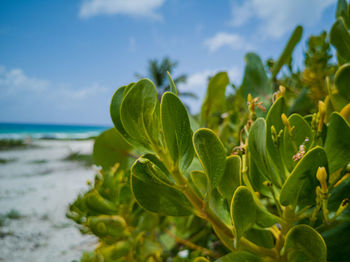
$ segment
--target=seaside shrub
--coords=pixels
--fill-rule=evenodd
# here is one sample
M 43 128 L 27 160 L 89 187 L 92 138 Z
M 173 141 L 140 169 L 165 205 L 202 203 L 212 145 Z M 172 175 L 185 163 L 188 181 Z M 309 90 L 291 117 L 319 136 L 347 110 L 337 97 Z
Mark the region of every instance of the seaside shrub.
M 338 0 L 337 19 L 329 32 L 330 42 L 337 51 L 337 64 L 329 66 L 333 69 L 317 75 L 317 81 L 323 81 L 326 92 L 317 92 L 318 102 L 316 106 L 312 103 L 305 104 L 305 99 L 312 96 L 317 88 L 310 81 L 296 93 L 290 94 L 291 87 L 279 85 L 299 79 L 303 73 L 297 76 L 292 73 L 277 79 L 284 65 L 290 66 L 293 49 L 301 39 L 302 28 L 297 26 L 277 62 L 270 61 L 270 73 L 266 69 L 258 54 L 246 54 L 246 66 L 242 84 L 236 89 L 233 95 L 226 96 L 226 87 L 231 83 L 226 72 L 220 72 L 210 79 L 200 115 L 196 117 L 191 116 L 177 95 L 176 87 L 169 74 L 170 91 L 164 93 L 159 101 L 156 88 L 150 80 L 143 79 L 118 89 L 113 96 L 110 109 L 115 128 L 105 131 L 96 139 L 93 157 L 96 164 L 102 167 L 94 181 L 89 183 L 89 191 L 81 195 L 70 205 L 67 216 L 77 222 L 82 232 L 93 234 L 100 240 L 94 252 L 85 253 L 80 261 L 215 261 L 220 262 L 239 261 L 349 261 L 350 247 L 350 212 L 348 206 L 350 190 L 350 84 L 349 14 L 350 5 L 344 0 Z M 305 75 L 314 70 L 309 53 Z M 322 33 L 321 45 L 328 41 Z M 319 52 L 328 53 L 328 47 Z

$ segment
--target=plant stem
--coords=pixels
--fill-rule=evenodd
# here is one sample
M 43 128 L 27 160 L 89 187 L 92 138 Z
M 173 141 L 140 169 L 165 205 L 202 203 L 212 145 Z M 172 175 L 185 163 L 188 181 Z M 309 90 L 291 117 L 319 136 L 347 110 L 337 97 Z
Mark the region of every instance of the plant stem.
M 209 221 L 217 233 L 218 237 L 221 233 L 227 237 L 232 240 L 232 244 L 227 243 L 227 241 L 223 241 L 221 237 L 219 237 L 228 248 L 233 251 L 237 250 L 233 246 L 233 240 L 235 237 L 233 233 L 233 229 L 226 225 L 213 211 L 198 195 L 192 188 L 187 179 L 173 162 L 170 158 L 168 154 L 161 149 L 155 148 L 157 153 L 160 158 L 170 169 L 172 175 L 176 182 L 176 184 L 193 206 L 198 216 Z M 247 239 L 243 237 L 240 240 L 240 244 L 243 248 L 260 255 L 276 258 L 276 253 L 274 249 L 269 249 L 258 246 Z
M 174 234 L 170 231 L 166 229 L 165 228 L 165 232 L 170 236 L 176 240 L 176 242 L 177 242 L 186 246 L 190 248 L 190 249 L 199 250 L 203 253 L 203 254 L 208 255 L 215 258 L 218 258 L 220 255 L 217 253 L 203 247 L 197 245 Z

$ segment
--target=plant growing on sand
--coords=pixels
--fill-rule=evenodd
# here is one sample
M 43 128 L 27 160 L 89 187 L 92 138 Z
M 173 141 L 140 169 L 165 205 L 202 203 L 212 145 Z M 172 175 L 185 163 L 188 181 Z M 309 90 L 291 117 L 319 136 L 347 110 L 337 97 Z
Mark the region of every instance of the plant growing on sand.
M 298 102 L 298 98 L 289 98 L 283 86 L 276 88 L 278 74 L 283 66 L 289 63 L 294 48 L 301 38 L 302 28 L 297 26 L 280 58 L 273 65 L 269 76 L 259 57 L 252 53 L 246 55 L 246 67 L 242 85 L 238 88 L 233 96 L 227 97 L 224 92 L 229 83 L 227 73 L 221 71 L 210 79 L 206 96 L 198 119 L 194 119 L 178 97 L 175 85 L 169 74 L 170 91 L 164 93 L 159 101 L 155 85 L 147 79 L 121 87 L 114 94 L 111 104 L 111 117 L 115 127 L 101 134 L 96 140 L 93 154 L 95 163 L 103 168 L 86 194 L 80 196 L 69 208 L 68 216 L 80 224 L 82 231 L 95 234 L 99 239 L 99 245 L 94 252 L 84 254 L 81 261 L 221 261 L 348 261 L 350 252 L 349 244 L 350 228 L 348 203 L 350 180 L 350 54 L 349 11 L 350 5 L 340 0 L 338 4 L 337 19 L 330 31 L 330 43 L 336 48 L 338 61 L 335 74 L 324 76 L 327 93 L 322 96 L 313 114 L 305 115 L 291 112 L 289 105 Z

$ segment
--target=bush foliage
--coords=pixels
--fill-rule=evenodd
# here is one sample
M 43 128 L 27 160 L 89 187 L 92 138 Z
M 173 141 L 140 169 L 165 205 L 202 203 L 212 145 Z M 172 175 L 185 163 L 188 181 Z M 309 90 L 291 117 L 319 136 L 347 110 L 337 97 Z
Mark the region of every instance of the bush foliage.
M 210 79 L 200 115 L 190 116 L 177 94 L 177 90 L 169 73 L 169 91 L 164 93 L 159 101 L 156 88 L 150 80 L 144 79 L 119 88 L 113 96 L 110 111 L 115 128 L 106 131 L 96 138 L 93 155 L 95 163 L 102 167 L 87 193 L 81 195 L 70 205 L 67 216 L 77 222 L 82 233 L 94 234 L 99 240 L 97 249 L 83 254 L 81 261 L 203 261 L 316 261 L 349 261 L 350 247 L 350 229 L 348 201 L 350 189 L 350 34 L 350 5 L 344 0 L 339 0 L 335 21 L 330 32 L 308 38 L 304 71 L 293 71 L 292 52 L 301 38 L 303 29 L 297 26 L 280 57 L 274 62 L 271 58 L 265 66 L 257 54 L 247 53 L 244 80 L 232 95 L 226 95 L 230 81 L 226 72 L 220 72 Z M 336 50 L 337 65 L 331 63 L 330 43 Z

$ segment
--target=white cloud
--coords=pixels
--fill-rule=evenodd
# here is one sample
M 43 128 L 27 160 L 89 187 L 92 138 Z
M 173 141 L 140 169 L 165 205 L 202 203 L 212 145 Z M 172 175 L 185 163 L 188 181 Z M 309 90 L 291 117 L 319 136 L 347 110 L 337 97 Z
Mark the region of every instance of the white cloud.
M 99 15 L 111 15 L 120 14 L 133 16 L 138 17 L 147 17 L 155 19 L 161 19 L 161 16 L 155 10 L 162 6 L 165 0 L 84 0 L 80 8 L 79 16 L 82 18 L 87 18 Z
M 9 94 L 16 93 L 20 91 L 25 92 L 40 92 L 46 89 L 50 84 L 48 81 L 39 79 L 32 77 L 27 77 L 21 69 L 17 69 L 7 70 L 4 66 L 0 66 L 0 90 L 3 95 Z
M 49 122 L 57 120 L 61 122 L 70 121 L 90 122 L 97 119 L 90 119 L 91 114 L 98 114 L 103 120 L 108 118 L 108 107 L 112 93 L 109 89 L 97 83 L 77 87 L 70 84 L 63 84 L 53 83 L 47 80 L 34 77 L 28 75 L 21 69 L 9 69 L 0 65 L 0 112 L 6 112 L 1 115 L 0 121 L 22 121 Z M 60 119 L 52 119 L 53 115 Z
M 195 102 L 193 99 L 189 100 L 185 99 L 184 100 L 188 101 L 192 113 L 197 113 L 200 111 L 200 107 L 206 92 L 209 80 L 209 77 L 213 76 L 217 73 L 221 71 L 226 71 L 228 74 L 231 83 L 240 83 L 242 75 L 242 71 L 237 67 L 230 67 L 232 68 L 212 69 L 208 69 L 194 73 L 188 76 L 186 83 L 179 85 L 179 90 L 187 92 L 192 92 L 197 95 L 198 98 Z
M 225 32 L 219 32 L 214 36 L 206 40 L 205 39 L 204 45 L 209 48 L 210 51 L 213 52 L 221 48 L 222 47 L 226 46 L 232 49 L 237 50 L 245 50 L 252 49 L 252 46 L 243 39 L 240 35 L 227 33 Z
M 247 23 L 251 19 L 256 18 L 260 20 L 259 27 L 260 32 L 268 36 L 278 38 L 282 36 L 287 32 L 290 32 L 298 24 L 309 26 L 316 24 L 321 18 L 323 11 L 332 4 L 337 0 L 262 0 L 246 0 L 241 4 L 237 4 L 237 1 L 232 1 L 232 19 L 231 24 L 234 26 L 240 26 Z

